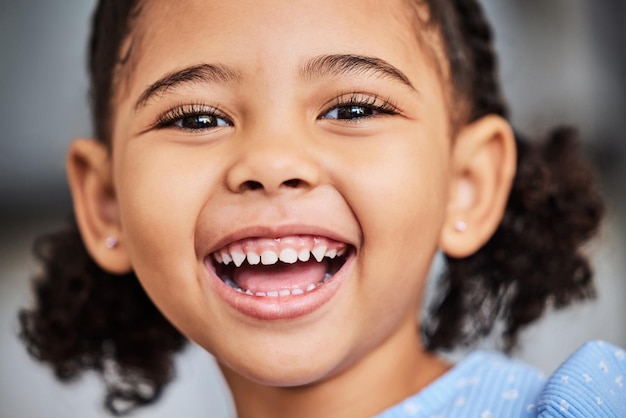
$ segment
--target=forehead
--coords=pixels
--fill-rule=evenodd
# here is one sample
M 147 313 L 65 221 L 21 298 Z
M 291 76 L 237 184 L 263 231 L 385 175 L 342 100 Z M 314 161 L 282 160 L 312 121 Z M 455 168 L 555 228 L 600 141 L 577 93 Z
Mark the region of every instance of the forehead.
M 140 5 L 139 22 L 144 31 L 157 31 L 161 28 L 175 22 L 186 24 L 177 27 L 179 33 L 185 33 L 197 23 L 220 32 L 225 26 L 240 29 L 248 28 L 250 24 L 259 31 L 264 27 L 274 30 L 278 28 L 273 24 L 291 22 L 296 26 L 300 23 L 306 22 L 313 26 L 335 21 L 374 24 L 378 21 L 383 24 L 396 23 L 388 29 L 397 30 L 399 22 L 403 26 L 408 23 L 415 23 L 411 18 L 417 10 L 424 9 L 419 0 L 289 0 L 181 0 L 174 2 L 167 0 L 138 0 Z
M 250 61 L 252 51 L 256 51 L 257 65 L 261 60 L 263 54 L 316 54 L 327 53 L 329 49 L 357 52 L 367 55 L 393 54 L 408 59 L 403 54 L 413 54 L 415 47 L 421 47 L 421 32 L 415 18 L 415 7 L 409 7 L 410 0 L 326 0 L 307 1 L 297 0 L 185 0 L 174 2 L 162 0 L 143 0 L 137 18 L 131 22 L 131 30 L 125 46 L 132 49 L 121 73 L 131 76 L 136 68 L 157 70 L 162 67 L 188 61 L 212 61 L 211 57 L 236 59 L 237 55 Z

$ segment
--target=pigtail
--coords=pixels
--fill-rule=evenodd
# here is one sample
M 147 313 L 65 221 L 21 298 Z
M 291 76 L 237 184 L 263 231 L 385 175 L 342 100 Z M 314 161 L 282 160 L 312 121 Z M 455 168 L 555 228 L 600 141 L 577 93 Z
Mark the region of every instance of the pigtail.
M 91 258 L 86 250 L 74 221 L 67 230 L 39 237 L 35 245 L 35 255 L 44 269 L 34 285 L 35 307 L 20 311 L 21 337 L 32 356 L 50 365 L 58 378 L 67 381 L 77 378 L 83 371 L 93 370 L 101 375 L 106 385 L 105 408 L 114 415 L 122 415 L 137 407 L 155 402 L 173 376 L 173 354 L 184 347 L 186 340 L 165 318 L 147 296 L 134 273 L 122 276 L 114 276 L 101 269 Z M 98 3 L 93 18 L 92 34 L 89 44 L 88 68 L 90 73 L 90 95 L 96 133 L 103 143 L 110 144 L 110 109 L 115 83 L 121 83 L 120 71 L 128 65 L 135 40 L 129 36 L 130 25 L 141 11 L 142 2 L 138 0 L 103 0 Z
M 76 225 L 74 221 L 69 229 L 39 238 L 35 245 L 35 255 L 44 269 L 35 283 L 35 307 L 20 311 L 21 337 L 32 356 L 50 365 L 58 378 L 65 381 L 76 379 L 84 370 L 93 370 L 102 376 L 106 385 L 105 408 L 114 415 L 121 415 L 137 407 L 155 402 L 173 376 L 173 354 L 182 349 L 187 340 L 163 316 L 148 297 L 133 273 L 123 276 L 114 276 L 101 269 L 91 258 L 84 247 Z M 90 73 L 90 92 L 94 126 L 99 139 L 106 144 L 110 143 L 110 109 L 114 83 L 120 83 L 120 71 L 129 61 L 135 40 L 129 37 L 129 28 L 141 11 L 142 3 L 138 0 L 103 0 L 98 3 L 93 18 L 92 34 L 89 44 L 88 68 Z
M 102 375 L 107 387 L 106 408 L 116 416 L 135 407 L 152 403 L 158 399 L 165 384 L 173 377 L 172 354 L 183 347 L 186 340 L 161 314 L 146 295 L 134 274 L 114 276 L 101 269 L 88 255 L 75 224 L 69 230 L 40 237 L 35 246 L 35 254 L 43 267 L 43 272 L 35 283 L 36 307 L 20 311 L 21 337 L 32 356 L 50 365 L 59 379 L 66 381 L 76 378 L 83 370 L 93 370 Z
M 540 317 L 548 307 L 560 308 L 594 296 L 591 267 L 581 248 L 597 231 L 603 212 L 602 200 L 594 187 L 592 169 L 578 149 L 576 133 L 572 128 L 556 128 L 545 141 L 534 144 L 518 140 L 518 169 L 502 223 L 488 243 L 474 255 L 462 259 L 446 258 L 446 268 L 439 287 L 443 295 L 430 312 L 431 320 L 425 322 L 424 329 L 431 349 L 453 349 L 457 344 L 468 345 L 491 333 L 495 326 L 501 324 L 504 350 L 514 348 L 520 330 Z
M 422 327 L 429 349 L 452 349 L 459 345 L 469 345 L 492 332 L 497 325 L 501 325 L 504 349 L 508 351 L 514 347 L 520 330 L 540 317 L 548 306 L 559 308 L 594 295 L 591 266 L 580 248 L 597 232 L 603 212 L 602 200 L 594 186 L 592 168 L 580 152 L 575 129 L 563 127 L 555 129 L 544 141 L 528 141 L 517 133 L 518 167 L 502 223 L 488 243 L 474 255 L 461 259 L 446 257 L 446 268 L 439 284 L 441 299 L 435 301 Z M 497 80 L 497 59 L 493 48 L 492 31 L 477 0 L 453 0 L 449 5 L 453 10 L 445 10 L 441 2 L 431 1 L 433 17 L 440 26 L 450 60 L 452 82 L 459 93 L 470 102 L 470 122 L 492 113 L 507 118 L 507 109 Z

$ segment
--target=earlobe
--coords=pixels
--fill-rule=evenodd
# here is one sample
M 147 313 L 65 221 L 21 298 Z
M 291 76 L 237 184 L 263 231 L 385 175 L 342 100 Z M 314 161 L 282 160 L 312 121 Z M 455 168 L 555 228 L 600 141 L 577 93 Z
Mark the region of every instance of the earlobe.
M 516 151 L 514 135 L 508 121 L 496 115 L 488 115 L 464 127 L 455 138 L 452 150 L 451 178 L 445 224 L 440 235 L 440 246 L 444 253 L 455 258 L 461 258 L 469 256 L 476 252 L 490 239 L 502 220 L 516 168 Z
M 94 140 L 80 139 L 73 142 L 68 153 L 66 168 L 77 223 L 84 243 L 89 253 L 100 267 L 114 274 L 123 274 L 131 271 L 131 265 L 123 245 L 122 232 L 112 180 L 110 157 L 107 148 L 101 143 Z

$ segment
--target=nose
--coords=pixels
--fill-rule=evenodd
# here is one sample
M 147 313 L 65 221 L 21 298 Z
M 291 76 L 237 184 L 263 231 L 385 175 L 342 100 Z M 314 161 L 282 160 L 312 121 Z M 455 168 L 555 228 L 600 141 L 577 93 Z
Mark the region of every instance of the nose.
M 236 161 L 230 168 L 227 174 L 227 186 L 232 192 L 239 193 L 254 191 L 272 195 L 291 190 L 307 190 L 315 187 L 320 182 L 320 168 L 307 145 L 307 141 L 288 136 L 270 138 L 266 137 L 250 140 L 242 139 L 238 145 Z

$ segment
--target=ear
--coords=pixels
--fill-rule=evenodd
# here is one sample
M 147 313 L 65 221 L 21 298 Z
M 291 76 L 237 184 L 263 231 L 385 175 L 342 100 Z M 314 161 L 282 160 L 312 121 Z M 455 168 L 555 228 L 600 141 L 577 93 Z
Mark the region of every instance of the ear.
M 131 271 L 131 264 L 124 248 L 121 225 L 112 181 L 111 162 L 108 150 L 103 143 L 93 140 L 80 139 L 73 142 L 69 150 L 66 167 L 73 202 L 74 210 L 81 236 L 90 255 L 102 269 L 114 274 L 124 274 Z
M 488 115 L 464 127 L 455 138 L 452 150 L 452 173 L 446 217 L 440 238 L 440 248 L 448 255 L 455 258 L 467 257 L 479 250 L 492 236 L 502 220 L 516 168 L 516 149 L 514 135 L 508 121 L 496 115 Z

